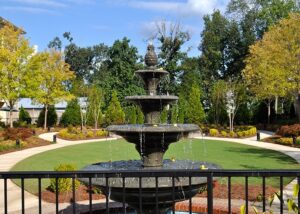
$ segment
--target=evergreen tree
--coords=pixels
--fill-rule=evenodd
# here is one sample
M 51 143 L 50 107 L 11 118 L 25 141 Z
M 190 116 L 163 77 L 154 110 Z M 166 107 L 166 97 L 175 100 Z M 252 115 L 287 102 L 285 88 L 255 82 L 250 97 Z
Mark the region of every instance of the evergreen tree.
M 64 126 L 71 125 L 80 125 L 81 123 L 80 107 L 77 99 L 72 99 L 68 104 L 65 111 L 62 115 L 60 123 Z
M 107 124 L 123 124 L 125 121 L 125 115 L 124 111 L 123 111 L 120 103 L 117 96 L 117 92 L 115 91 L 112 92 L 112 97 L 106 112 L 106 120 Z
M 141 107 L 137 107 L 136 109 L 137 113 L 137 124 L 143 124 L 144 122 L 144 115 L 140 108 Z
M 25 122 L 27 124 L 31 124 L 32 119 L 31 118 L 28 112 L 29 111 L 27 111 L 22 107 L 24 106 L 21 106 L 19 114 L 19 122 Z
M 202 105 L 200 101 L 200 97 L 201 95 L 199 87 L 195 85 L 194 84 L 187 100 L 186 114 L 187 122 L 190 123 L 194 123 L 198 124 L 202 122 L 204 120 L 205 116 L 205 114 Z
M 165 109 L 161 112 L 160 121 L 161 124 L 166 124 L 168 121 L 168 112 L 167 108 L 163 108 Z
M 47 116 L 47 125 L 48 127 L 56 125 L 57 121 L 57 116 L 54 106 L 50 106 L 48 107 Z M 43 127 L 44 125 L 45 112 L 45 108 L 43 108 L 43 109 L 40 113 L 38 119 L 37 124 L 39 127 Z
M 130 106 L 127 111 L 128 113 L 127 120 L 129 124 L 136 124 L 137 122 L 137 116 L 136 107 L 134 106 Z
M 177 105 L 173 105 L 171 109 L 171 124 L 176 124 L 177 123 L 178 115 L 178 105 L 176 104 Z
M 186 101 L 182 95 L 182 94 L 179 95 L 178 108 L 178 123 L 182 124 L 183 123 L 185 122 L 185 115 L 186 105 Z

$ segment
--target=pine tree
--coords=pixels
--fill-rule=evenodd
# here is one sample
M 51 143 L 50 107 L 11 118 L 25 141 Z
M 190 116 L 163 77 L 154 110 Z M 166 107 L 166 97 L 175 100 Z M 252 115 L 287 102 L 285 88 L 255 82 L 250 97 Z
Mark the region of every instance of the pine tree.
M 200 101 L 200 97 L 201 95 L 199 87 L 195 85 L 193 85 L 193 86 L 190 93 L 188 98 L 187 101 L 186 116 L 188 124 L 189 123 L 194 123 L 198 124 L 202 122 L 205 117 L 205 114 L 202 105 Z
M 20 123 L 25 122 L 27 124 L 31 124 L 32 119 L 31 118 L 28 112 L 29 111 L 27 111 L 22 107 L 24 106 L 21 106 L 19 114 L 19 122 L 22 122 Z
M 125 121 L 125 115 L 124 111 L 123 111 L 117 96 L 117 92 L 115 91 L 113 91 L 111 100 L 107 109 L 106 116 L 106 123 L 109 124 L 123 124 Z
M 56 125 L 57 121 L 57 116 L 54 106 L 49 106 L 47 113 L 47 125 L 48 127 Z M 45 107 L 40 113 L 38 119 L 37 124 L 39 127 L 43 127 L 44 125 L 45 111 Z
M 131 106 L 130 110 L 129 111 L 129 116 L 128 120 L 129 124 L 136 124 L 137 122 L 137 117 L 136 110 L 135 106 Z
M 171 124 L 176 124 L 177 123 L 178 115 L 178 105 L 176 104 L 177 105 L 173 105 L 171 111 Z
M 165 109 L 161 112 L 160 121 L 162 124 L 166 124 L 168 121 L 168 112 L 167 108 L 163 108 Z
M 60 124 L 64 126 L 73 125 L 80 125 L 81 123 L 80 107 L 77 99 L 72 99 L 68 104 L 65 111 L 62 115 L 61 119 Z
M 143 124 L 144 122 L 144 115 L 140 108 L 141 107 L 137 107 L 136 109 L 137 113 L 137 124 Z

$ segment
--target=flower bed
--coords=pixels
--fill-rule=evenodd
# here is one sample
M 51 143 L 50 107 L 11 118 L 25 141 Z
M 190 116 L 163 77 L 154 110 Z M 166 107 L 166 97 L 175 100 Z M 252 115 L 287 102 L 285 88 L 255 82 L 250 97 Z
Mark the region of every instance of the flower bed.
M 11 128 L 3 129 L 0 133 L 0 154 L 11 152 L 22 149 L 40 146 L 47 145 L 51 143 L 49 142 L 39 138 L 35 134 L 34 129 L 21 127 L 23 128 Z M 19 140 L 19 144 L 17 144 L 16 140 Z
M 286 125 L 282 126 L 276 131 L 276 135 L 274 135 L 268 138 L 264 139 L 265 142 L 267 142 L 279 144 L 283 145 L 290 146 L 300 147 L 300 124 L 294 124 L 292 125 Z M 295 145 L 293 138 L 295 138 Z
M 95 130 L 87 130 L 81 131 L 81 129 L 79 128 L 70 126 L 70 127 L 60 130 L 58 134 L 58 137 L 63 139 L 70 140 L 79 140 L 92 139 L 103 138 L 108 136 L 108 132 L 107 131 L 103 129 Z
M 230 131 L 227 127 L 225 128 L 221 127 L 217 127 L 206 129 L 205 128 L 203 129 L 205 134 L 210 136 L 217 137 L 226 137 L 237 138 L 241 138 L 255 136 L 257 131 L 255 126 L 238 126 L 236 127 L 235 127 L 234 131 Z

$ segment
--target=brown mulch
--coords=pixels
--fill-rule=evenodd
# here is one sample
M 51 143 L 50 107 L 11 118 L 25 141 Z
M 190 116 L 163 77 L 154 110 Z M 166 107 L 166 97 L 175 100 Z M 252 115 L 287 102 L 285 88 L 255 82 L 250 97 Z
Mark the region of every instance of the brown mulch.
M 23 146 L 19 148 L 12 148 L 4 151 L 0 151 L 0 155 L 8 153 L 22 150 L 30 148 L 38 147 L 48 145 L 52 143 L 52 142 L 47 141 L 42 139 L 37 136 L 33 136 L 23 141 L 26 143 L 26 146 Z M 1 144 L 1 140 L 0 142 Z
M 231 199 L 245 199 L 245 188 L 243 184 L 232 184 L 231 189 Z M 223 184 L 217 184 L 213 190 L 213 194 L 214 198 L 227 199 L 228 193 L 228 189 L 227 185 Z M 259 200 L 258 196 L 262 195 L 262 190 L 261 186 L 257 185 L 249 185 L 248 190 L 248 201 L 255 201 Z M 76 201 L 80 201 L 89 200 L 89 191 L 87 187 L 81 184 L 76 191 L 76 196 L 75 194 Z M 42 200 L 52 203 L 56 203 L 56 197 L 55 193 L 49 190 L 42 191 Z M 59 203 L 68 202 L 72 202 L 72 191 L 65 193 L 60 193 L 58 199 Z M 266 186 L 266 199 L 279 190 L 270 186 Z M 105 195 L 101 194 L 92 194 L 92 199 L 97 200 L 105 198 Z M 207 197 L 207 193 L 205 191 L 204 193 L 198 194 L 194 197 Z
M 76 201 L 80 201 L 89 200 L 89 191 L 87 187 L 81 184 L 75 192 L 75 197 Z M 53 192 L 49 190 L 46 190 L 42 192 L 42 199 L 45 201 L 52 203 L 56 203 L 56 194 Z M 64 193 L 60 193 L 58 199 L 59 203 L 68 202 L 72 202 L 73 200 L 73 198 L 72 191 Z M 92 194 L 92 200 L 97 200 L 105 198 L 106 197 L 102 194 Z
M 245 186 L 242 184 L 232 184 L 231 187 L 231 199 L 245 199 Z M 254 201 L 259 200 L 259 196 L 262 196 L 262 186 L 260 185 L 249 185 L 248 188 L 248 200 L 250 201 Z M 213 196 L 214 198 L 218 198 L 227 199 L 228 197 L 228 188 L 227 184 L 216 184 L 214 189 L 213 190 Z M 266 191 L 266 198 L 268 198 L 274 194 L 276 192 L 279 190 L 271 186 L 266 186 L 265 193 Z M 208 193 L 204 192 L 200 194 L 197 194 L 197 197 L 207 197 L 207 194 Z

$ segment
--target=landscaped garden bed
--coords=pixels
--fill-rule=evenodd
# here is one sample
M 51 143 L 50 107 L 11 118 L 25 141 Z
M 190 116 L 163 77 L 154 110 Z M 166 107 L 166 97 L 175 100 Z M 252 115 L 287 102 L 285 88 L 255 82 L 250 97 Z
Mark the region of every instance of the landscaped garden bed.
M 300 124 L 294 124 L 292 125 L 288 125 L 282 126 L 277 130 L 275 135 L 272 136 L 265 139 L 263 140 L 266 142 L 279 144 L 289 146 L 300 147 Z
M 200 128 L 202 129 L 202 130 L 206 135 L 214 137 L 220 137 L 239 138 L 243 138 L 248 137 L 255 136 L 257 131 L 256 127 L 252 126 L 236 126 L 234 130 L 235 131 L 230 131 L 228 127 L 216 126 L 204 126 Z
M 34 147 L 47 145 L 51 143 L 38 137 L 37 134 L 36 130 L 31 128 L 19 127 L 21 128 L 7 128 L 0 131 L 0 154 L 11 152 L 18 150 L 23 149 Z
M 108 137 L 108 133 L 107 131 L 103 129 L 99 129 L 95 130 L 89 129 L 82 130 L 78 127 L 69 126 L 68 128 L 61 129 L 58 134 L 57 136 L 62 139 L 69 140 L 81 140 L 92 139 L 96 139 Z

